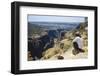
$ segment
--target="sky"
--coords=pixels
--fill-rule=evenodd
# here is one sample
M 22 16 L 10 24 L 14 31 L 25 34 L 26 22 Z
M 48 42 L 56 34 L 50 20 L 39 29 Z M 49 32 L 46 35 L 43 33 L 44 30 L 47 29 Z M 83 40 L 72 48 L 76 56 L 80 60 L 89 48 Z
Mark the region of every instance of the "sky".
M 51 16 L 37 15 L 28 15 L 28 22 L 84 22 L 85 21 L 85 17 L 75 16 Z

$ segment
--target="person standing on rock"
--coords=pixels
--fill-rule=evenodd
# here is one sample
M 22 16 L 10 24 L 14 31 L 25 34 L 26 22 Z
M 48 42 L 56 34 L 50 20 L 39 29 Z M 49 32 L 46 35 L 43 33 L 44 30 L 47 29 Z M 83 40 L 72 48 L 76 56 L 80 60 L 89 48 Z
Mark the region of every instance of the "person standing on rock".
M 72 52 L 74 56 L 75 55 L 78 54 L 80 52 L 86 52 L 82 49 L 83 47 L 83 38 L 82 40 L 81 36 L 79 32 L 76 32 L 75 37 L 73 41 L 73 48 L 74 48 Z

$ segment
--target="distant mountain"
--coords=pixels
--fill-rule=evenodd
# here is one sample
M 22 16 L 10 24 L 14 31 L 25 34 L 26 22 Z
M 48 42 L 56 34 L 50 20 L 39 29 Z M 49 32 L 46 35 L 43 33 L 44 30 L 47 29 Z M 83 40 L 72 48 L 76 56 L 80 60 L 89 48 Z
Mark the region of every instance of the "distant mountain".
M 28 23 L 28 36 L 31 36 L 36 33 L 36 34 L 40 34 L 42 30 L 40 27 L 35 24 Z
M 28 36 L 30 36 L 34 33 L 40 34 L 44 29 L 51 30 L 56 30 L 61 29 L 59 30 L 64 30 L 68 31 L 73 29 L 77 27 L 77 25 L 78 27 L 80 23 L 68 23 L 54 22 L 28 22 Z

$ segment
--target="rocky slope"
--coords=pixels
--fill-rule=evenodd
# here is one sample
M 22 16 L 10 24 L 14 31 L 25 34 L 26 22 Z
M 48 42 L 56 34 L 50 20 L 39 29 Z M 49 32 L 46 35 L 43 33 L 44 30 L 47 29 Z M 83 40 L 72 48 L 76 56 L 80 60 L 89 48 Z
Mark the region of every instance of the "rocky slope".
M 64 57 L 64 59 L 74 59 L 87 58 L 88 56 L 88 32 L 87 34 L 88 30 L 87 27 L 88 27 L 86 23 L 80 23 L 80 24 L 77 28 L 66 33 L 64 37 L 61 41 L 57 42 L 55 42 L 55 46 L 54 47 L 47 50 L 45 50 L 47 51 L 43 53 L 43 58 L 42 56 L 41 60 L 46 60 L 47 59 L 51 60 L 55 60 L 59 59 L 57 57 L 60 55 Z M 76 55 L 73 55 L 72 52 L 73 49 L 72 44 L 72 40 L 73 40 L 75 36 L 74 36 L 76 32 L 80 32 L 81 35 L 84 41 L 83 40 L 84 47 L 82 48 L 86 51 L 84 53 L 80 53 Z M 63 49 L 60 48 L 60 44 L 63 44 Z

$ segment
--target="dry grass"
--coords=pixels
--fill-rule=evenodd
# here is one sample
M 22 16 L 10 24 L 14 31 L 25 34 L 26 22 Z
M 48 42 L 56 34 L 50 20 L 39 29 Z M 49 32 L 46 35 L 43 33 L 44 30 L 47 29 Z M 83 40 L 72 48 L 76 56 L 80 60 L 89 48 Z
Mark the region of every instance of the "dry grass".
M 58 42 L 60 43 L 55 43 L 55 46 L 52 48 L 50 48 L 41 54 L 44 56 L 41 58 L 41 60 L 52 59 L 52 60 L 57 58 L 54 58 L 58 55 L 62 55 L 61 54 L 65 56 L 66 59 L 72 59 L 79 58 L 83 57 L 81 58 L 86 58 L 88 54 L 88 35 L 87 31 L 84 30 L 84 28 L 85 28 L 83 24 L 80 25 L 82 25 L 79 29 L 75 30 L 77 29 L 68 32 L 66 33 L 64 39 L 60 41 Z M 83 48 L 85 51 L 85 53 L 81 55 L 82 54 L 80 54 L 76 56 L 72 55 L 72 51 L 71 53 L 73 47 L 72 46 L 72 41 L 74 38 L 75 31 L 76 32 L 79 31 L 80 32 L 82 37 L 84 41 L 83 42 Z M 29 53 L 28 55 L 28 60 L 31 60 L 32 58 Z M 63 47 L 63 49 L 60 48 L 60 44 L 64 44 Z M 66 55 L 68 56 L 70 57 L 66 57 Z
M 80 31 L 82 37 L 84 41 L 83 42 L 83 50 L 84 48 L 85 52 L 88 52 L 88 36 L 87 31 L 84 30 L 85 27 L 83 25 L 83 23 L 79 30 L 75 31 L 77 30 L 73 30 L 71 31 L 66 33 L 64 39 L 60 41 L 60 43 L 55 47 L 51 48 L 47 50 L 46 50 L 45 54 L 44 54 L 42 59 L 49 59 L 57 55 L 62 51 L 64 52 L 62 53 L 67 52 L 71 47 L 72 49 L 72 40 L 74 39 L 74 35 L 73 34 L 78 31 Z M 64 48 L 62 49 L 61 50 L 59 46 L 61 42 L 62 43 L 64 44 Z M 84 54 L 83 58 L 85 56 Z M 87 53 L 86 54 L 87 56 Z M 78 58 L 78 57 L 77 56 L 77 58 Z

